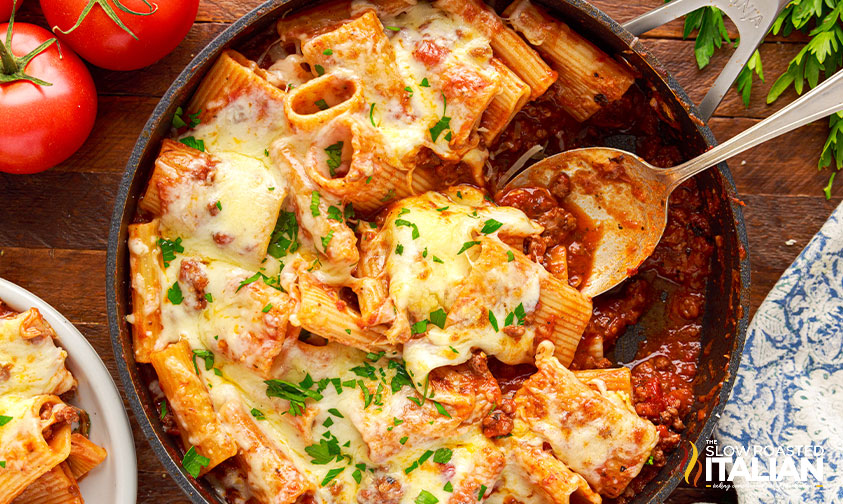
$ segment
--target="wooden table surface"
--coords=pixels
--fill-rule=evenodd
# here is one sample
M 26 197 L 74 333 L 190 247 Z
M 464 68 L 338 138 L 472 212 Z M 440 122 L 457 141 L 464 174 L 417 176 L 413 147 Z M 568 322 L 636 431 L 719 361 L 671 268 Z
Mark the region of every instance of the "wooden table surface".
M 115 72 L 91 68 L 100 97 L 97 122 L 88 141 L 71 159 L 46 173 L 26 176 L 0 175 L 0 276 L 27 288 L 57 308 L 84 333 L 99 352 L 121 390 L 107 327 L 105 292 L 105 267 L 108 226 L 116 189 L 133 144 L 160 97 L 181 70 L 201 48 L 233 21 L 259 4 L 258 0 L 202 0 L 195 24 L 185 40 L 171 55 L 152 67 L 132 72 Z M 836 185 L 830 202 L 821 194 L 829 172 L 817 172 L 817 157 L 828 132 L 825 119 L 809 125 L 733 159 L 730 164 L 744 207 L 752 268 L 751 302 L 754 311 L 779 277 L 843 197 L 843 179 Z M 709 122 L 718 140 L 728 139 L 792 100 L 796 94 L 789 90 L 774 107 L 763 105 L 767 89 L 801 47 L 792 41 L 767 41 L 761 49 L 767 84 L 754 83 L 752 106 L 746 109 L 732 90 Z M 698 103 L 731 53 L 727 50 L 716 53 L 709 68 L 701 72 L 695 66 L 692 40 L 682 40 L 679 20 L 649 33 L 646 42 Z M 129 411 L 135 435 L 139 474 L 139 504 L 188 502 L 161 467 Z M 598 0 L 593 3 L 622 22 L 661 4 L 663 0 Z M 18 19 L 45 25 L 35 2 L 31 0 L 25 4 Z

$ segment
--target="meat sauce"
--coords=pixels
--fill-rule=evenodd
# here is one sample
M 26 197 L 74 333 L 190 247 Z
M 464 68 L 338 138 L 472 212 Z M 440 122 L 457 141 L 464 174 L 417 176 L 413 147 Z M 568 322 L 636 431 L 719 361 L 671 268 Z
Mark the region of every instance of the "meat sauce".
M 634 276 L 618 287 L 593 299 L 593 314 L 575 355 L 571 369 L 606 368 L 624 364 L 632 368 L 633 402 L 638 414 L 654 423 L 661 436 L 651 461 L 615 502 L 627 502 L 651 480 L 665 463 L 666 455 L 678 446 L 685 418 L 696 399 L 692 387 L 700 351 L 701 318 L 704 311 L 706 282 L 714 249 L 711 225 L 703 198 L 692 179 L 682 185 L 670 198 L 667 226 L 660 243 Z M 651 104 L 659 101 L 637 83 L 620 100 L 609 104 L 585 123 L 579 123 L 559 109 L 561 90 L 555 84 L 541 97 L 525 106 L 490 149 L 493 173 L 502 174 L 532 145 L 543 145 L 547 156 L 569 149 L 592 146 L 612 146 L 632 150 L 654 165 L 662 167 L 673 166 L 683 161 L 679 132 L 664 121 Z M 588 218 L 565 201 L 571 182 L 564 174 L 552 182 L 549 188 L 520 188 L 495 196 L 498 203 L 519 208 L 546 228 L 541 236 L 526 242 L 524 252 L 543 264 L 553 274 L 563 273 L 567 261 L 568 282 L 576 287 L 582 284 L 591 268 L 591 254 L 600 239 L 599 231 Z M 535 369 L 530 366 L 511 367 L 492 360 L 489 367 L 500 383 L 505 397 L 511 397 Z M 638 323 L 645 335 L 631 363 L 613 362 L 611 356 L 614 345 L 629 327 Z

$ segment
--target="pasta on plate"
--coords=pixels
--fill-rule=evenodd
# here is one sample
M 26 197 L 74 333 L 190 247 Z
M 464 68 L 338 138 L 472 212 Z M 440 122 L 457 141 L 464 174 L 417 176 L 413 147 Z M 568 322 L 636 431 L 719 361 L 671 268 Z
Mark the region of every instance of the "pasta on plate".
M 561 106 L 580 122 L 623 95 L 634 79 L 624 66 L 526 0 L 519 0 L 506 11 L 507 23 L 476 0 L 382 0 L 363 2 L 333 2 L 277 21 L 277 41 L 267 48 L 259 63 L 232 49 L 224 51 L 175 121 L 173 138 L 164 141 L 129 236 L 135 360 L 153 366 L 162 422 L 182 439 L 185 472 L 208 479 L 228 503 L 524 503 L 597 502 L 620 495 L 649 459 L 659 437 L 654 425 L 634 412 L 629 369 L 568 370 L 592 313 L 592 302 L 569 281 L 563 256 L 550 269 L 530 245 L 546 228 L 517 208 L 498 205 L 488 193 L 490 147 L 523 107 L 555 85 L 568 98 Z M 491 367 L 528 366 L 534 371 L 515 391 L 502 388 Z
M 65 366 L 66 352 L 55 344 L 55 332 L 35 307 L 19 313 L 11 309 L 0 300 L 0 504 L 84 503 L 77 482 L 106 458 L 106 450 L 90 441 L 87 436 L 89 426 L 85 412 L 69 404 L 62 398 L 71 395 L 78 383 Z

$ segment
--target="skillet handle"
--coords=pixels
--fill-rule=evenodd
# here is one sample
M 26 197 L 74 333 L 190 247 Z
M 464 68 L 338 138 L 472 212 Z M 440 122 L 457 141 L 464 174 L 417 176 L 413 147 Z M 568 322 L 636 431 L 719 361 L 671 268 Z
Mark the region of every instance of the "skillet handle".
M 741 42 L 707 94 L 699 106 L 700 112 L 704 120 L 708 120 L 757 48 L 762 42 L 778 15 L 791 0 L 674 0 L 664 5 L 623 24 L 624 28 L 637 36 L 702 7 L 717 7 L 729 16 L 738 29 Z

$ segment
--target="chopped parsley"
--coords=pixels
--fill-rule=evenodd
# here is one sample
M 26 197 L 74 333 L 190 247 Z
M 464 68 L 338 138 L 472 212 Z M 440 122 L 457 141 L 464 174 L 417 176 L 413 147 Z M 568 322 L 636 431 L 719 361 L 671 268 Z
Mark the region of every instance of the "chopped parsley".
M 369 178 L 368 176 L 365 183 L 368 185 L 371 181 L 373 177 L 370 174 Z
M 459 354 L 459 351 L 455 348 L 453 346 L 449 346 L 449 349 L 453 352 L 457 354 Z
M 409 95 L 412 97 L 414 92 L 412 88 L 410 86 L 407 86 L 403 89 L 407 92 L 411 94 Z
M 395 190 L 394 188 L 390 188 L 388 192 L 386 194 L 380 201 L 382 202 L 386 202 L 394 198 L 395 196 Z M 367 178 L 367 185 L 371 178 L 371 176 L 368 180 Z
M 265 156 L 268 157 L 270 156 L 268 149 L 265 149 L 264 152 Z M 274 190 L 274 187 L 272 187 L 268 189 L 270 190 Z
M 335 176 L 335 171 L 340 165 L 342 161 L 341 159 L 343 146 L 343 141 L 339 141 L 327 147 L 324 150 L 328 157 L 326 162 L 329 168 L 329 171 L 332 177 Z
M 161 402 L 160 413 L 159 419 L 163 421 L 166 416 L 168 413 L 168 408 L 166 400 Z
M 326 110 L 330 107 L 324 99 L 320 99 L 313 103 L 321 110 Z
M 328 48 L 323 51 L 323 54 L 329 56 L 333 54 L 333 53 L 332 49 Z
M 277 290 L 285 290 L 281 287 L 280 280 L 280 274 L 275 277 L 269 277 L 261 272 L 257 272 L 252 276 L 241 281 L 238 287 L 235 292 L 237 292 L 245 286 L 250 284 L 260 279 L 263 279 L 264 284 Z
M 10 422 L 12 419 L 13 421 L 13 417 L 10 416 L 0 415 L 0 426 L 3 426 Z
M 389 369 L 393 369 L 397 372 L 392 378 L 390 384 L 390 388 L 393 393 L 397 393 L 403 386 L 412 386 L 412 380 L 403 364 L 397 361 L 391 360 L 388 366 Z
M 262 310 L 263 313 L 268 313 L 272 308 L 272 303 L 268 303 Z
M 433 457 L 434 462 L 442 464 L 448 463 L 452 457 L 452 450 L 447 448 L 440 448 L 436 450 L 436 451 Z
M 323 246 L 323 248 L 327 251 L 329 245 L 331 241 L 334 234 L 334 230 L 330 230 L 328 234 L 320 239 Z
M 485 485 L 481 485 L 479 490 L 478 493 L 477 499 L 479 500 L 483 499 L 484 496 L 487 490 L 487 486 Z
M 219 210 L 221 211 L 222 209 L 221 201 L 218 200 L 215 204 L 214 206 Z
M 335 416 L 339 418 L 344 418 L 344 416 L 335 408 L 331 408 L 327 410 L 330 414 Z
M 251 408 L 251 415 L 257 420 L 265 420 L 266 418 L 264 414 L 259 410 L 255 408 Z
M 435 210 L 439 212 L 441 212 L 446 210 L 450 207 L 448 206 L 443 206 L 445 207 L 436 208 Z
M 332 419 L 329 417 L 327 417 L 323 423 L 322 425 L 327 428 L 331 427 L 334 423 L 333 419 Z
M 439 135 L 444 131 L 450 129 L 450 120 L 451 118 L 445 115 L 447 107 L 447 101 L 443 93 L 442 95 L 443 101 L 443 115 L 435 125 L 429 129 L 433 142 L 436 142 Z M 446 140 L 450 140 L 450 137 L 446 137 Z
M 298 233 L 299 226 L 294 212 L 289 212 L 282 210 L 280 213 L 271 236 L 267 252 L 272 257 L 279 259 L 289 253 L 295 252 L 299 248 Z
M 324 68 L 321 65 L 317 64 L 314 67 L 318 76 L 322 76 L 325 72 Z
M 436 401 L 432 401 L 437 411 L 438 412 L 442 415 L 448 418 L 452 418 L 448 411 L 447 411 L 443 405 Z
M 189 136 L 178 140 L 183 144 L 189 147 L 200 151 L 205 153 L 205 146 L 204 141 L 200 139 L 198 140 L 193 136 Z
M 427 330 L 428 322 L 427 320 L 421 320 L 411 325 L 411 330 L 412 334 L 422 334 Z
M 438 257 L 434 255 L 432 259 L 433 261 L 437 263 L 444 264 L 444 261 Z
M 316 217 L 320 215 L 319 207 L 320 199 L 320 193 L 317 191 L 313 191 L 311 197 L 310 209 L 312 216 Z
M 188 119 L 186 122 L 183 117 L 184 113 L 182 107 L 178 107 L 176 111 L 172 120 L 172 125 L 176 128 L 180 128 L 184 127 L 193 128 L 197 126 L 201 122 L 200 117 L 201 111 L 188 115 Z
M 375 123 L 373 115 L 376 104 L 371 102 L 369 115 L 372 126 L 377 127 L 377 124 Z
M 404 226 L 412 228 L 412 239 L 414 240 L 420 237 L 420 233 L 416 224 L 406 220 L 402 219 L 395 219 L 395 226 Z
M 400 437 L 399 442 L 402 446 L 403 445 L 408 441 L 408 436 L 405 436 L 401 438 Z
M 441 308 L 435 311 L 430 313 L 430 322 L 435 325 L 439 327 L 440 329 L 444 329 L 445 324 L 447 316 L 446 312 Z
M 193 355 L 192 358 L 195 370 L 197 375 L 199 374 L 199 370 L 196 361 L 197 357 L 203 359 L 205 364 L 205 369 L 210 370 L 213 368 L 215 359 L 214 355 L 211 351 L 207 350 L 192 350 Z
M 415 504 L 435 504 L 439 502 L 439 499 L 429 492 L 425 490 L 421 490 L 421 491 L 414 501 Z
M 485 235 L 490 234 L 498 230 L 504 224 L 494 219 L 488 219 L 484 224 L 483 228 L 481 229 L 481 233 Z
M 421 87 L 431 87 L 427 78 L 423 78 L 420 84 L 418 85 Z
M 400 27 L 390 26 L 385 26 L 384 28 L 391 31 L 397 32 L 401 30 L 401 28 Z
M 182 241 L 182 237 L 177 237 L 173 242 L 162 238 L 157 239 L 157 243 L 162 253 L 162 257 L 165 268 L 169 266 L 171 261 L 175 260 L 176 253 L 183 253 L 185 248 L 181 245 Z
M 646 462 L 647 465 L 653 465 L 654 461 L 653 456 L 651 455 Z
M 457 255 L 459 255 L 476 245 L 480 245 L 480 241 L 468 241 L 463 244 Z
M 403 245 L 399 243 L 396 247 L 395 252 L 398 255 L 403 255 L 403 251 L 404 249 Z
M 337 206 L 332 205 L 328 207 L 327 215 L 328 219 L 329 219 L 341 222 L 343 221 L 343 216 L 342 212 Z
M 488 318 L 493 328 L 496 332 L 499 330 L 498 322 L 494 314 L 491 310 L 488 310 Z
M 342 467 L 329 470 L 325 477 L 321 482 L 321 486 L 324 487 L 334 479 L 345 470 L 345 467 Z
M 444 485 L 443 489 L 444 491 L 452 493 L 453 491 L 453 486 L 451 482 L 449 481 Z
M 212 294 L 210 293 L 205 293 L 204 297 L 207 302 L 209 303 L 213 303 L 214 300 Z
M 506 252 L 508 262 L 510 262 L 514 261 L 514 255 L 512 251 L 508 249 L 507 254 Z
M 6 461 L 4 460 L 0 460 L 0 468 L 5 468 L 6 466 Z
M 184 298 L 180 286 L 177 280 L 167 291 L 167 298 L 173 305 L 177 305 L 181 304 Z
M 307 379 L 299 385 L 283 380 L 267 380 L 263 382 L 267 385 L 266 395 L 269 397 L 276 397 L 287 400 L 290 404 L 289 412 L 294 416 L 302 415 L 306 407 L 305 401 L 308 399 L 321 400 L 323 396 L 319 393 L 310 389 L 313 383 L 311 378 L 310 383 L 307 387 Z
M 195 449 L 195 447 L 191 446 L 184 455 L 182 462 L 182 466 L 192 477 L 197 478 L 203 468 L 207 467 L 210 463 L 210 459 L 199 454 Z

